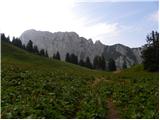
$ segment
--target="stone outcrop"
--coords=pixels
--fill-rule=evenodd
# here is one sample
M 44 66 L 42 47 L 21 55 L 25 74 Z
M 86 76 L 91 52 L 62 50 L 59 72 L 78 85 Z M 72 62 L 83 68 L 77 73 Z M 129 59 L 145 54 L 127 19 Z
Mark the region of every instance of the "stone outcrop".
M 44 49 L 48 51 L 49 57 L 51 57 L 58 51 L 60 54 L 61 60 L 63 60 L 64 62 L 67 53 L 73 53 L 78 56 L 78 60 L 83 59 L 84 61 L 88 55 L 92 63 L 94 58 L 94 57 L 98 55 L 100 56 L 103 54 L 107 63 L 108 58 L 112 58 L 115 60 L 117 68 L 122 68 L 124 61 L 125 61 L 128 67 L 129 67 L 134 64 L 138 64 L 142 62 L 141 53 L 141 48 L 133 48 L 133 49 L 123 45 L 119 44 L 117 44 L 109 46 L 103 44 L 99 41 L 96 41 L 94 44 L 93 41 L 91 39 L 87 40 L 86 38 L 82 37 L 80 37 L 77 33 L 73 32 L 57 32 L 53 33 L 45 31 L 38 31 L 32 29 L 30 30 L 24 31 L 20 37 L 21 40 L 23 44 L 27 44 L 29 40 L 32 40 L 33 44 L 38 46 L 39 49 Z

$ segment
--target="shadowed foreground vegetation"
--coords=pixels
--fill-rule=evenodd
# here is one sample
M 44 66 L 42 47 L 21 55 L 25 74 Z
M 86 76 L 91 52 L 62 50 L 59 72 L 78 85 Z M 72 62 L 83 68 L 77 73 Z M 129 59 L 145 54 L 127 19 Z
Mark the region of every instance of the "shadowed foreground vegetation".
M 102 71 L 91 70 L 86 68 L 52 59 L 32 54 L 27 52 L 8 43 L 2 42 L 2 54 L 1 93 L 1 117 L 4 118 L 110 118 L 109 114 L 111 109 L 107 102 L 111 100 L 115 107 L 111 110 L 117 113 L 119 118 L 158 118 L 159 114 L 159 102 L 158 98 L 159 94 L 159 89 L 158 82 L 159 78 L 158 73 L 152 73 L 143 71 L 143 66 L 141 65 L 133 66 L 132 68 L 124 70 L 120 72 L 115 73 Z

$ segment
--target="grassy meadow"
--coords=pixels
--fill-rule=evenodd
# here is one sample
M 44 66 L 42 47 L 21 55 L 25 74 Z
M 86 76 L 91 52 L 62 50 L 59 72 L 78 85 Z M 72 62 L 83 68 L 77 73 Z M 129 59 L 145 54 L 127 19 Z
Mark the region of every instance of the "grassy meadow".
M 53 118 L 100 118 L 143 118 L 159 118 L 159 73 L 152 73 L 144 71 L 142 65 L 137 65 L 125 70 L 121 71 L 114 72 L 98 71 L 89 69 L 68 63 L 52 59 L 50 59 L 33 54 L 9 44 L 2 41 L 1 44 L 2 51 L 1 58 L 1 118 Z

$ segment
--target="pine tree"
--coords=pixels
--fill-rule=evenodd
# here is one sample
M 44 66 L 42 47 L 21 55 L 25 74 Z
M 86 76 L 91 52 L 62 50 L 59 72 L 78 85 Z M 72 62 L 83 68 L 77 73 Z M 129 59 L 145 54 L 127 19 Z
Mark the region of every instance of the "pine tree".
M 122 68 L 125 69 L 127 68 L 127 64 L 125 60 L 124 60 Z
M 25 51 L 26 47 L 24 43 L 22 46 L 22 50 L 23 48 Z
M 7 38 L 3 32 L 1 35 L 1 39 L 2 41 L 10 43 L 10 37 L 8 36 Z
M 6 39 L 6 42 L 10 43 L 10 38 L 9 35 Z
M 33 52 L 33 43 L 30 39 L 26 47 L 26 48 L 29 52 Z
M 74 64 L 78 64 L 78 58 L 75 54 L 74 59 Z
M 94 60 L 93 61 L 93 65 L 94 69 L 100 69 L 101 68 L 100 65 L 100 58 L 101 60 L 100 56 L 95 56 Z
M 20 48 L 22 48 L 22 43 L 20 39 L 18 38 L 13 37 L 12 44 Z
M 60 55 L 58 51 L 57 50 L 56 56 L 54 53 L 53 58 L 59 60 L 60 60 Z
M 40 51 L 40 55 L 43 56 L 45 56 L 45 52 L 44 49 L 41 49 Z
M 115 71 L 116 69 L 115 61 L 111 58 L 110 60 L 109 58 L 108 67 L 109 71 Z
M 53 55 L 53 59 L 56 59 L 56 54 L 54 53 Z
M 34 44 L 33 51 L 34 53 L 39 54 L 39 51 L 37 46 L 35 45 Z
M 48 54 L 47 49 L 45 52 L 45 56 L 48 57 L 49 57 Z
M 65 61 L 67 62 L 70 62 L 70 56 L 68 52 L 66 55 Z
M 69 58 L 71 63 L 76 64 L 78 64 L 78 57 L 72 53 L 70 56 L 70 58 Z
M 70 57 L 70 62 L 73 63 L 74 63 L 74 54 L 71 54 Z
M 1 34 L 1 39 L 2 41 L 6 41 L 6 37 L 4 33 Z
M 81 66 L 85 66 L 85 62 L 81 59 L 80 58 L 79 65 Z
M 100 69 L 105 70 L 105 66 L 106 66 L 105 62 L 105 58 L 102 56 L 95 56 L 94 60 L 93 61 L 93 67 L 96 69 Z
M 147 40 L 146 38 L 147 44 L 146 43 L 142 52 L 142 56 L 143 60 L 144 69 L 148 71 L 154 71 L 152 72 L 157 71 L 159 71 L 159 33 L 157 32 L 152 31 L 152 33 L 148 35 L 147 36 Z
M 87 57 L 85 62 L 85 66 L 88 68 L 92 69 L 92 65 L 90 61 L 89 57 Z
M 101 59 L 101 66 L 102 70 L 105 70 L 106 68 L 106 64 L 104 56 L 102 54 Z

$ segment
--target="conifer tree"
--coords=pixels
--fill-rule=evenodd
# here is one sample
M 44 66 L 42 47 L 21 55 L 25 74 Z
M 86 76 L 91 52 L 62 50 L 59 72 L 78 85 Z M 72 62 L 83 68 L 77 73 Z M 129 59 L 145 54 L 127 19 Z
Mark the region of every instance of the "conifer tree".
M 108 67 L 109 71 L 115 71 L 116 69 L 115 61 L 111 58 L 110 60 L 109 58 Z
M 53 55 L 53 59 L 57 59 L 56 58 L 55 52 Z
M 88 68 L 92 69 L 92 65 L 90 61 L 89 57 L 87 57 L 85 62 L 85 66 Z
M 33 52 L 33 43 L 30 39 L 26 47 L 26 48 L 29 52 Z
M 106 66 L 105 62 L 105 58 L 102 56 L 104 55 L 100 56 L 95 56 L 94 60 L 93 61 L 93 67 L 96 69 L 100 69 L 105 70 L 105 66 Z
M 100 65 L 100 58 L 101 60 L 100 56 L 95 56 L 93 61 L 93 65 L 94 69 L 100 69 L 101 68 Z
M 45 52 L 44 49 L 41 49 L 40 51 L 40 55 L 43 56 L 45 56 Z
M 13 37 L 12 44 L 20 48 L 22 48 L 22 43 L 20 39 L 18 38 Z
M 1 39 L 2 41 L 10 43 L 10 37 L 8 36 L 7 38 L 3 32 L 1 35 Z
M 1 39 L 2 41 L 6 41 L 6 37 L 4 33 L 1 34 Z
M 144 68 L 145 70 L 154 72 L 155 71 L 159 71 L 159 33 L 154 31 L 152 31 L 152 33 L 148 35 L 147 34 L 146 42 L 147 40 L 147 45 L 146 43 L 143 49 L 142 54 Z
M 78 64 L 78 60 L 77 56 L 72 53 L 70 56 L 70 58 L 69 58 L 71 63 L 76 64 Z
M 81 59 L 80 58 L 79 65 L 81 66 L 85 66 L 85 62 Z
M 22 50 L 23 48 L 25 51 L 26 47 L 24 43 L 22 46 Z
M 127 65 L 125 60 L 124 60 L 122 68 L 125 69 L 127 68 Z
M 106 64 L 104 56 L 102 54 L 101 59 L 101 66 L 102 70 L 105 70 L 106 68 Z
M 60 55 L 58 51 L 56 54 L 56 59 L 59 60 L 60 60 Z
M 49 57 L 48 54 L 47 49 L 45 52 L 45 56 L 48 57 Z
M 68 52 L 66 55 L 65 61 L 67 62 L 70 62 L 70 56 Z
M 37 46 L 35 45 L 34 44 L 33 51 L 34 53 L 39 54 L 39 51 Z

